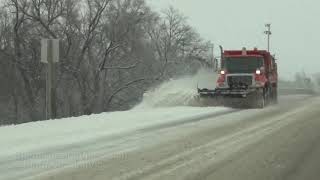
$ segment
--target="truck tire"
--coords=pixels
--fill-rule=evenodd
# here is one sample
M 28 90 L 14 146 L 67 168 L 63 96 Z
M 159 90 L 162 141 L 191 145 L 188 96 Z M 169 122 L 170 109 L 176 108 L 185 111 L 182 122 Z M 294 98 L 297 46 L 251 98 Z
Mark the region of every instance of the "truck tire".
M 277 104 L 278 104 L 278 91 L 276 87 L 274 90 L 274 103 Z
M 256 106 L 255 107 L 259 109 L 263 109 L 264 108 L 266 104 L 266 100 L 264 91 L 262 89 L 260 92 L 259 90 L 256 94 L 256 98 L 255 102 Z
M 271 100 L 272 104 L 278 104 L 278 96 L 277 89 L 278 88 L 274 87 L 273 86 L 271 96 Z

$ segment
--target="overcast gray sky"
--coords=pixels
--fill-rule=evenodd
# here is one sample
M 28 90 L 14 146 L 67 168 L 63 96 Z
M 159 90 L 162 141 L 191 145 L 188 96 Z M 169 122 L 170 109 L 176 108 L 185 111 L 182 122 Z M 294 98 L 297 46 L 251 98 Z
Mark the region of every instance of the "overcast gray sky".
M 158 10 L 163 9 L 171 5 L 178 9 L 187 16 L 191 25 L 194 26 L 203 37 L 214 42 L 216 44 L 221 44 L 227 49 L 238 49 L 244 46 L 250 48 L 257 47 L 261 49 L 266 48 L 266 38 L 263 33 L 265 29 L 264 23 L 272 23 L 272 52 L 277 54 L 278 59 L 280 76 L 286 78 L 292 77 L 295 72 L 304 70 L 306 73 L 311 74 L 316 72 L 320 72 L 320 52 L 319 48 L 320 40 L 320 0 L 147 0 L 152 6 Z

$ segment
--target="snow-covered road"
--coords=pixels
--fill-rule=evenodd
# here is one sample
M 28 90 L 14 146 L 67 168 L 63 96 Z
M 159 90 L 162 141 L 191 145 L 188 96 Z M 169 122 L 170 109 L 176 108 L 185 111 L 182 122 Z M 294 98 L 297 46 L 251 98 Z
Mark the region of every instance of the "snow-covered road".
M 28 178 L 34 180 L 67 180 L 71 179 L 84 180 L 90 179 L 94 180 L 111 179 L 118 180 L 135 179 L 139 180 L 146 179 L 227 179 L 275 179 L 269 177 L 275 175 L 281 179 L 289 176 L 296 177 L 319 177 L 314 166 L 320 162 L 317 155 L 320 150 L 318 146 L 319 129 L 320 125 L 318 107 L 320 103 L 320 99 L 303 96 L 282 96 L 279 105 L 260 110 L 250 110 L 232 111 L 225 114 L 220 114 L 198 120 L 181 123 L 142 129 L 131 133 L 109 139 L 102 139 L 87 145 L 86 150 L 82 146 L 81 151 L 77 151 L 77 147 L 71 147 L 49 154 L 54 158 L 43 161 L 36 167 L 42 167 L 41 163 L 45 165 L 59 162 L 59 157 L 63 163 L 69 159 L 62 152 L 69 152 L 71 156 L 87 157 L 75 162 L 78 166 L 64 167 L 60 169 L 44 169 L 41 174 Z M 307 168 L 301 167 L 298 159 L 307 159 L 305 163 Z M 302 170 L 304 174 L 292 173 L 295 169 Z
M 32 179 L 36 176 L 40 176 L 61 171 L 61 170 L 100 166 L 99 160 L 110 158 L 125 158 L 125 154 L 133 151 L 137 151 L 163 143 L 169 139 L 176 136 L 176 127 L 181 129 L 184 125 L 191 126 L 197 126 L 201 121 L 213 123 L 214 127 L 221 127 L 241 121 L 268 110 L 237 110 L 220 107 L 171 107 L 167 108 L 134 109 L 130 111 L 107 113 L 96 115 L 50 121 L 37 122 L 13 126 L 1 127 L 0 136 L 0 143 L 6 145 L 1 148 L 0 157 L 0 179 L 19 179 L 28 178 Z M 282 100 L 296 103 L 307 97 L 303 96 L 288 96 L 282 98 Z M 185 133 L 188 133 L 187 128 Z

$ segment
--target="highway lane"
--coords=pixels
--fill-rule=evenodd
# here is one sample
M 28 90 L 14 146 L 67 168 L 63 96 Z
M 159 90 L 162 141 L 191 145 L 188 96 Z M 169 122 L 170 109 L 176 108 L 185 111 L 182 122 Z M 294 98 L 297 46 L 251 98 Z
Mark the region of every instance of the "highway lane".
M 279 105 L 261 110 L 244 110 L 202 120 L 160 129 L 137 136 L 135 142 L 140 142 L 140 147 L 124 153 L 120 150 L 116 153 L 103 156 L 93 163 L 89 163 L 77 168 L 58 169 L 29 179 L 98 179 L 138 179 L 238 179 L 316 179 L 320 177 L 318 171 L 319 163 L 320 113 L 320 99 L 306 96 L 282 96 Z M 129 150 L 131 141 L 127 141 Z
M 235 156 L 229 157 L 226 161 L 227 163 L 222 164 L 218 167 L 216 166 L 212 166 L 201 173 L 198 179 L 250 179 L 258 179 L 265 180 L 269 179 L 294 180 L 306 179 L 311 180 L 316 180 L 320 179 L 320 174 L 319 170 L 320 166 L 320 118 L 319 103 L 307 105 L 303 112 L 298 113 L 291 116 L 292 123 L 290 123 L 279 130 L 271 134 L 262 140 L 244 149 Z

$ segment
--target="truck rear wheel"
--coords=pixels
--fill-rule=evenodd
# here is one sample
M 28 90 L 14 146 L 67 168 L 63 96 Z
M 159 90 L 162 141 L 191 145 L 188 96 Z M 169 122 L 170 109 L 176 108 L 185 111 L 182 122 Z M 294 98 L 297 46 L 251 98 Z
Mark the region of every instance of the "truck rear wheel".
M 276 87 L 274 90 L 274 95 L 273 99 L 275 104 L 278 104 L 278 92 Z
M 275 87 L 273 87 L 271 93 L 271 103 L 274 104 L 278 104 L 278 97 L 277 88 Z

